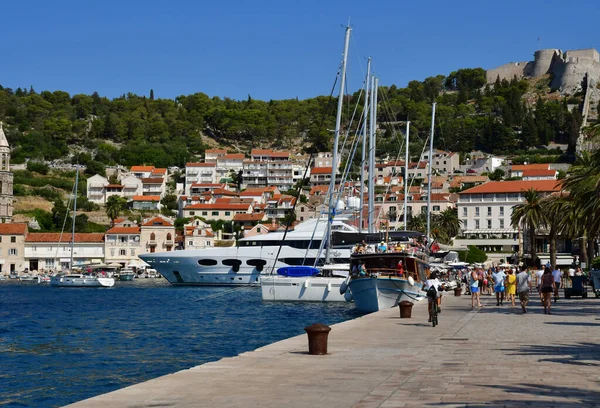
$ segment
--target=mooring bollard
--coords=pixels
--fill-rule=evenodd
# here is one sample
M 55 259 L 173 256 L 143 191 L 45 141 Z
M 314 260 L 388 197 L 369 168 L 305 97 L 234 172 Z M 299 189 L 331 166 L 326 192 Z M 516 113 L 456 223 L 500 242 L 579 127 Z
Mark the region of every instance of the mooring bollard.
M 328 335 L 331 330 L 329 326 L 322 324 L 314 324 L 304 328 L 308 336 L 309 354 L 314 355 L 323 355 L 327 354 L 327 347 Z
M 412 309 L 413 303 L 408 301 L 402 301 L 399 303 L 400 313 L 400 318 L 411 318 Z

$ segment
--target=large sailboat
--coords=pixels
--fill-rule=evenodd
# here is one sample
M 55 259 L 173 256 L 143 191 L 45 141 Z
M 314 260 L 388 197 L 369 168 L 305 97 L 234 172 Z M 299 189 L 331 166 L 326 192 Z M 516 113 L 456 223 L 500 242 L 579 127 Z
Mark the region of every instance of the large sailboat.
M 114 286 L 115 282 L 114 278 L 110 277 L 96 277 L 88 275 L 73 273 L 68 273 L 66 274 L 60 273 L 50 278 L 50 285 L 57 287 L 110 287 Z M 73 203 L 72 227 L 70 253 L 70 268 L 73 269 L 75 235 L 75 226 L 77 203 L 79 169 L 76 167 L 76 178 L 73 193 L 74 198 Z

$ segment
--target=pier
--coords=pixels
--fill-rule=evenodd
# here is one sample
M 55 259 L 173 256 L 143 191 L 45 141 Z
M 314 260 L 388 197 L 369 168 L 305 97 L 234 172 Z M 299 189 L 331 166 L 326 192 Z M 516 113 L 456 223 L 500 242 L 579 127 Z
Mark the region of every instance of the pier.
M 398 308 L 378 312 L 332 326 L 329 338 L 329 354 L 325 356 L 308 355 L 306 334 L 291 338 L 233 357 L 202 365 L 69 405 L 73 408 L 118 407 L 383 407 L 414 407 L 418 406 L 451 407 L 509 406 L 550 407 L 600 406 L 600 299 L 560 299 L 549 316 L 544 314 L 538 296 L 532 295 L 528 314 L 522 314 L 520 306 L 495 307 L 495 298 L 482 296 L 483 309 L 471 309 L 469 296 L 455 297 L 449 292 L 444 297 L 440 325 L 434 328 L 427 321 L 426 302 L 414 305 L 411 319 L 400 319 Z

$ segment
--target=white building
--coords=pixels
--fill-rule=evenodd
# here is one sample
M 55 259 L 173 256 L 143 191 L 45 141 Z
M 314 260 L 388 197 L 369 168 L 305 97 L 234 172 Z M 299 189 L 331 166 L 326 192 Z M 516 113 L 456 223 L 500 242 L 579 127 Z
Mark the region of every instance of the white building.
M 185 194 L 188 195 L 190 194 L 190 189 L 193 184 L 199 183 L 203 184 L 210 183 L 216 183 L 216 163 L 187 163 L 185 170 Z
M 230 179 L 231 172 L 238 173 L 243 170 L 243 165 L 245 158 L 245 154 L 230 154 L 228 153 L 216 159 L 216 181 L 220 182 L 223 180 Z
M 485 183 L 459 193 L 459 200 L 457 204 L 458 215 L 462 222 L 461 231 L 453 246 L 467 248 L 472 245 L 484 250 L 492 260 L 503 260 L 518 252 L 519 246 L 523 244 L 519 242 L 519 230 L 511 226 L 512 207 L 523 202 L 523 192 L 532 188 L 536 190 L 543 196 L 560 191 L 561 187 L 556 180 L 543 180 L 539 181 L 496 181 Z
M 158 196 L 162 198 L 166 193 L 166 182 L 165 178 L 141 178 L 142 186 L 142 195 L 153 196 Z
M 30 270 L 47 271 L 54 270 L 59 271 L 64 269 L 96 263 L 102 263 L 105 259 L 105 254 L 104 233 L 75 233 L 74 247 L 73 252 L 73 265 L 71 265 L 71 234 L 67 233 L 62 234 L 60 233 L 29 233 L 25 239 L 24 256 L 25 263 Z

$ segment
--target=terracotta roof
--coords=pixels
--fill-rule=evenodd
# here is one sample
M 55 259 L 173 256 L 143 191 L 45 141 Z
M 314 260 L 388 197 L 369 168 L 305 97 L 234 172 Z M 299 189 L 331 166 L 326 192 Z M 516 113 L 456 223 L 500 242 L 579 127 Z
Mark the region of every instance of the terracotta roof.
M 0 235 L 23 235 L 26 233 L 27 229 L 27 224 L 25 223 L 0 223 Z
M 290 153 L 288 152 L 277 152 L 275 151 L 271 153 L 271 157 L 289 157 L 290 155 Z
M 237 154 L 235 153 L 231 153 L 233 154 L 226 154 L 222 157 L 225 159 L 244 159 L 245 157 L 245 155 L 241 153 Z
M 205 150 L 205 153 L 221 153 L 226 154 L 227 152 L 227 150 L 225 149 L 209 149 Z
M 217 166 L 213 163 L 193 163 L 189 162 L 191 163 L 186 163 L 186 167 L 214 167 Z
M 269 155 L 274 152 L 273 151 L 269 149 L 252 149 L 251 151 L 251 155 Z
M 535 163 L 537 164 L 517 165 L 512 165 L 511 167 L 511 171 L 515 171 L 534 170 L 548 170 L 550 165 L 551 164 L 545 163 L 547 164 L 539 164 Z
M 142 178 L 141 180 L 143 184 L 163 184 L 164 180 L 163 178 Z
M 235 214 L 233 218 L 233 221 L 246 222 L 257 222 L 262 220 L 265 216 L 265 214 L 261 212 L 262 213 L 241 214 Z
M 144 223 L 143 222 L 142 226 L 150 227 L 155 226 L 166 226 L 170 227 L 174 225 L 174 224 L 167 220 L 161 217 L 155 217 Z
M 152 172 L 152 174 L 162 175 L 166 174 L 167 170 L 166 168 L 155 168 Z
M 244 191 L 240 192 L 240 196 L 258 196 L 263 194 L 267 192 L 272 192 L 266 187 L 264 188 L 249 188 Z
M 25 240 L 27 242 L 31 242 L 50 243 L 59 242 L 64 243 L 71 242 L 71 234 L 63 233 L 61 239 L 61 233 L 30 233 Z M 99 243 L 104 242 L 104 233 L 75 233 L 75 242 L 84 243 Z
M 140 195 L 142 196 L 138 195 L 133 197 L 133 201 L 151 201 L 153 202 L 160 201 L 160 196 L 148 195 L 149 196 Z
M 538 169 L 529 169 L 527 170 L 523 170 L 522 172 L 522 176 L 525 177 L 530 177 L 549 176 L 556 176 L 557 172 L 556 170 Z
M 311 169 L 311 175 L 314 174 L 331 174 L 332 172 L 332 167 L 315 167 Z
M 130 170 L 132 172 L 151 172 L 156 168 L 153 166 L 132 166 Z
M 212 194 L 215 195 L 224 195 L 237 197 L 239 194 L 232 191 L 227 190 L 222 188 L 216 188 L 212 190 Z
M 524 181 L 518 180 L 520 181 L 493 181 L 479 185 L 459 193 L 460 194 L 470 194 L 493 193 L 519 193 L 524 190 L 528 190 L 531 188 L 541 192 L 552 192 L 561 190 L 561 182 L 556 180 L 536 180 Z
M 139 234 L 140 232 L 140 228 L 138 227 L 113 227 L 106 232 L 106 234 Z
M 329 186 L 327 185 L 319 185 L 321 186 L 316 186 L 312 187 L 309 193 L 310 196 L 314 195 L 318 193 L 327 193 Z
M 117 218 L 113 221 L 115 225 L 116 224 L 121 223 L 121 222 L 129 220 L 125 217 L 120 217 L 118 218 Z
M 123 185 L 119 184 L 108 184 L 103 187 L 107 188 L 123 188 Z
M 218 203 L 209 204 L 201 203 L 196 204 L 192 204 L 185 207 L 184 210 L 242 210 L 246 211 L 250 208 L 250 204 L 240 204 Z

